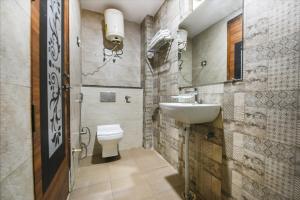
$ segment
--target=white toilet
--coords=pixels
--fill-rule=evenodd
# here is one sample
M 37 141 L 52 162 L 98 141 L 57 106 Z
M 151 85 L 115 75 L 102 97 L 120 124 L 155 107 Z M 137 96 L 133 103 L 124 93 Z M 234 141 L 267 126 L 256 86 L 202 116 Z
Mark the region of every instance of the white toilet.
M 119 124 L 112 124 L 110 125 L 101 125 L 97 126 L 97 138 L 102 147 L 102 157 L 104 158 L 108 157 L 117 156 L 118 154 L 118 144 L 121 139 L 122 139 L 123 135 L 123 131 L 120 126 Z

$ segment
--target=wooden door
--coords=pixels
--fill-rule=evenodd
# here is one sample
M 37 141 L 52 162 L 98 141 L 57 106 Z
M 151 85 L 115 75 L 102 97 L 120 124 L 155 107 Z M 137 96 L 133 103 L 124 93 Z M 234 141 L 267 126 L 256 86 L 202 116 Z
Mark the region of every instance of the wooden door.
M 70 150 L 69 105 L 69 92 L 66 86 L 69 82 L 66 78 L 69 73 L 68 24 L 68 0 L 32 0 L 31 9 L 31 49 L 32 105 L 33 153 L 34 183 L 35 195 L 35 199 L 63 200 L 67 199 L 69 187 Z

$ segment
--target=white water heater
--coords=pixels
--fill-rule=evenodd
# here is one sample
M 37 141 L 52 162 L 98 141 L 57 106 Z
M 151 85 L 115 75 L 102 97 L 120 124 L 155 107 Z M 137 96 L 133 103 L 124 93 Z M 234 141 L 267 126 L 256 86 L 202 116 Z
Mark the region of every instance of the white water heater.
M 107 40 L 118 43 L 122 42 L 124 38 L 124 21 L 122 12 L 116 9 L 107 9 L 104 11 L 105 25 L 105 36 Z

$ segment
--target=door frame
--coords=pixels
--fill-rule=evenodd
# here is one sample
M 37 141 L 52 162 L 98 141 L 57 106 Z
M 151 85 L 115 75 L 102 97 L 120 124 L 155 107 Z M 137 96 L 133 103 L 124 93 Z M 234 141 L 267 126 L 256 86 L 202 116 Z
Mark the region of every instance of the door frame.
M 64 98 L 64 113 L 65 157 L 59 167 L 46 192 L 43 192 L 42 187 L 42 166 L 41 143 L 41 126 L 40 122 L 41 118 L 40 108 L 40 99 L 41 95 L 40 86 L 40 0 L 32 0 L 31 3 L 31 87 L 32 117 L 32 128 L 33 150 L 33 163 L 34 185 L 35 200 L 40 200 L 47 199 L 64 200 L 67 198 L 69 191 L 69 180 L 70 158 L 70 95 L 68 90 L 63 92 Z M 64 0 L 64 73 L 69 74 L 69 0 Z M 62 84 L 69 84 L 69 80 L 64 80 Z

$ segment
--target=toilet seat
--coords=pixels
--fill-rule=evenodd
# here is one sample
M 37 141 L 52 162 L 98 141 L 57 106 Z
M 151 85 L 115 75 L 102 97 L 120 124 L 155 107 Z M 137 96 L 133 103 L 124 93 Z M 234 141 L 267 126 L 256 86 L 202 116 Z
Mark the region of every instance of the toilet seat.
M 97 126 L 97 137 L 100 141 L 103 140 L 108 140 L 119 139 L 123 137 L 123 131 L 120 126 L 119 124 L 114 124 L 110 125 L 101 125 Z

